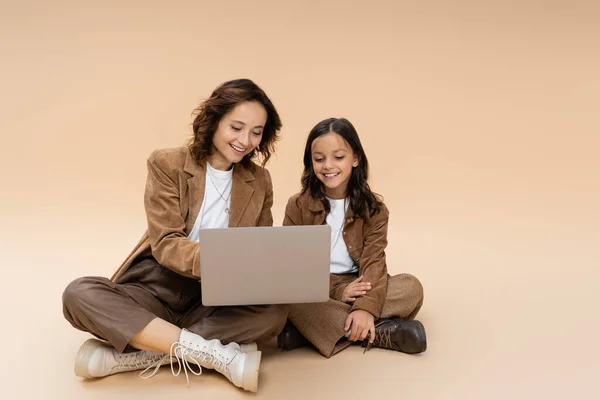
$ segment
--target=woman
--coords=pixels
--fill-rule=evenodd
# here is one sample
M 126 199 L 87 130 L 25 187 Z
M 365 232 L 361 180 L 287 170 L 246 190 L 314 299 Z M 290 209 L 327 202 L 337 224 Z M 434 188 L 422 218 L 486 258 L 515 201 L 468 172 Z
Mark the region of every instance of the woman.
M 102 277 L 86 277 L 77 279 L 68 285 L 63 295 L 64 316 L 75 328 L 92 333 L 110 344 L 91 339 L 82 345 L 76 358 L 75 373 L 84 378 L 100 377 L 126 371 L 155 368 L 152 377 L 161 365 L 171 364 L 172 372 L 177 376 L 182 368 L 187 378 L 189 372 L 199 375 L 203 368 L 216 369 L 235 385 L 249 391 L 257 391 L 260 355 L 256 343 L 274 338 L 284 327 L 287 315 L 283 306 L 206 307 L 201 304 L 201 289 L 200 240 L 202 229 L 248 226 L 272 226 L 273 193 L 270 175 L 264 167 L 272 153 L 281 128 L 281 121 L 274 106 L 263 90 L 248 79 L 228 81 L 215 89 L 211 96 L 196 109 L 196 117 L 193 123 L 193 139 L 188 147 L 157 150 L 149 157 L 147 181 L 144 200 L 148 229 L 134 250 L 110 280 Z M 260 155 L 262 167 L 254 162 Z

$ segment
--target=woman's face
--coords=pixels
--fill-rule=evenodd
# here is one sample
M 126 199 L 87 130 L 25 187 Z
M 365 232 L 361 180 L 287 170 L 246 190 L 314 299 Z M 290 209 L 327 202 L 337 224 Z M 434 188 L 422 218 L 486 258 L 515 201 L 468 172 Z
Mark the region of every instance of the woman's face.
M 230 169 L 232 165 L 241 161 L 243 157 L 253 152 L 260 144 L 267 119 L 267 113 L 263 105 L 257 102 L 246 101 L 237 105 L 228 113 L 223 116 L 220 121 L 213 137 L 213 150 L 208 160 L 212 167 L 222 170 L 226 170 Z

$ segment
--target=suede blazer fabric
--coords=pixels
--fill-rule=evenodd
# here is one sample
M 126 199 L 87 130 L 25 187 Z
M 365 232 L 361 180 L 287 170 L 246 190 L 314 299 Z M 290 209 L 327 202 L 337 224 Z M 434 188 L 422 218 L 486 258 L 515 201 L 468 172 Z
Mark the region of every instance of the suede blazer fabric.
M 380 211 L 366 220 L 353 214 L 352 210 L 348 209 L 343 231 L 343 238 L 350 256 L 359 267 L 359 275 L 364 275 L 364 281 L 371 282 L 372 288 L 366 295 L 357 299 L 352 306 L 352 311 L 359 309 L 367 311 L 376 318 L 380 317 L 387 291 L 388 277 L 385 250 L 387 243 L 387 237 L 389 210 L 383 205 Z M 295 194 L 289 199 L 286 207 L 283 225 L 320 225 L 326 223 L 326 212 L 322 202 L 312 197 L 309 192 Z M 331 274 L 330 297 L 341 302 L 344 289 L 357 276 Z
M 161 265 L 187 277 L 201 279 L 200 250 L 199 243 L 190 240 L 186 237 L 193 227 L 200 210 L 204 196 L 206 179 L 206 161 L 200 164 L 195 161 L 187 147 L 156 150 L 150 156 L 147 162 L 148 174 L 144 199 L 148 228 L 138 243 L 110 280 L 117 282 L 120 276 L 137 261 L 152 255 Z M 229 227 L 271 226 L 273 222 L 271 207 L 273 203 L 273 189 L 269 171 L 252 162 L 248 168 L 236 163 L 233 170 L 229 220 Z

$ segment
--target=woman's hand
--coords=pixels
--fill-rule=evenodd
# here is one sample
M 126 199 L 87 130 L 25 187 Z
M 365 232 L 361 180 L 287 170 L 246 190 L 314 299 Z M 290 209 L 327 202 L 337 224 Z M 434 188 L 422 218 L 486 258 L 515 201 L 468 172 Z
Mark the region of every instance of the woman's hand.
M 364 277 L 361 276 L 346 286 L 343 292 L 342 297 L 342 301 L 348 303 L 353 303 L 357 298 L 362 296 L 366 294 L 371 288 L 371 282 L 363 282 Z
M 370 336 L 369 340 L 372 344 L 376 336 L 375 335 L 374 316 L 368 312 L 363 310 L 356 310 L 349 314 L 346 320 L 344 330 L 346 332 L 351 329 L 350 335 L 347 339 L 351 341 L 364 340 L 370 332 Z

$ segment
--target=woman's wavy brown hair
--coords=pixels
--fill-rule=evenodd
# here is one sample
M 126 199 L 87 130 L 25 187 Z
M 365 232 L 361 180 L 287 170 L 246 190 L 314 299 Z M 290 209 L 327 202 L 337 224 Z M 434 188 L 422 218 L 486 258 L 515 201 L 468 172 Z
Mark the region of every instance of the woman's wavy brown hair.
M 267 119 L 260 144 L 253 152 L 245 156 L 240 163 L 247 168 L 253 159 L 260 157 L 263 168 L 270 158 L 275 148 L 275 143 L 279 138 L 279 132 L 282 126 L 280 118 L 272 102 L 262 89 L 249 79 L 236 79 L 224 83 L 215 89 L 209 98 L 197 107 L 194 111 L 195 118 L 192 125 L 193 129 L 193 137 L 190 141 L 189 148 L 192 155 L 197 163 L 201 163 L 211 154 L 213 145 L 213 138 L 221 118 L 242 102 L 253 101 L 260 103 L 266 109 Z

